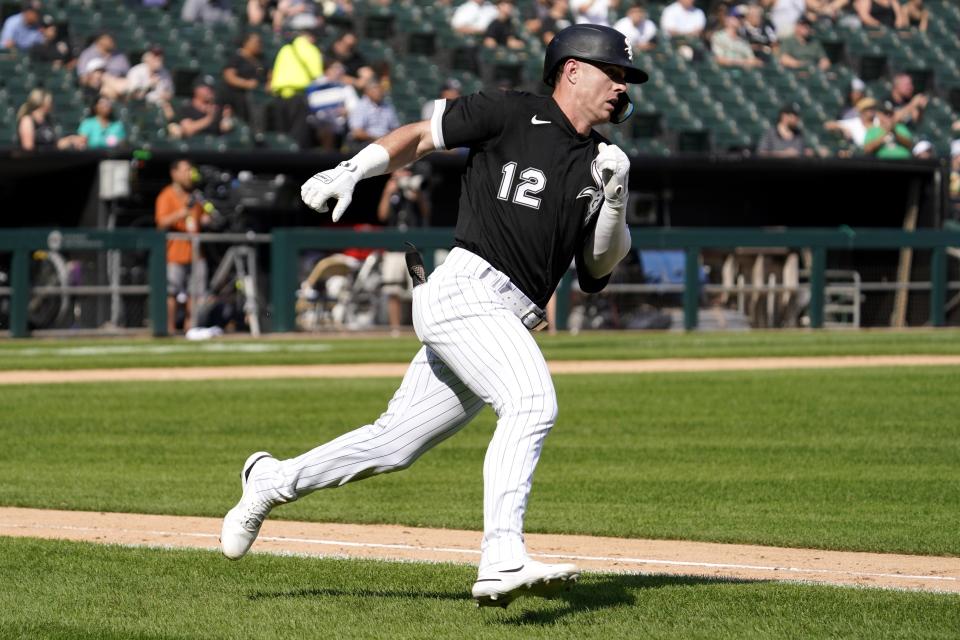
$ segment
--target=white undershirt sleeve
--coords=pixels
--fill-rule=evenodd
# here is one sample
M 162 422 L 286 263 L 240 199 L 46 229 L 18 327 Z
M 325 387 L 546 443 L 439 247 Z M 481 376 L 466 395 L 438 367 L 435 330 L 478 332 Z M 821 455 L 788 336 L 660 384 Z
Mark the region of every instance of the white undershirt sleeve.
M 631 246 L 631 236 L 629 228 L 625 221 L 625 207 L 615 208 L 604 202 L 598 215 L 597 223 L 592 233 L 587 239 L 584 246 L 584 263 L 593 278 L 601 278 L 611 273 L 615 267 L 627 254 Z

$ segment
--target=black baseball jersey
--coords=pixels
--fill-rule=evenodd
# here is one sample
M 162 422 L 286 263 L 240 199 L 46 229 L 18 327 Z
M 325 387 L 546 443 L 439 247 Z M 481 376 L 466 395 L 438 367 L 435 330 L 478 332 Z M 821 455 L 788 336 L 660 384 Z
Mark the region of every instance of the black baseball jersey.
M 437 148 L 470 147 L 467 168 L 463 177 L 455 239 L 455 244 L 477 254 L 506 275 L 539 306 L 545 306 L 574 257 L 581 289 L 591 293 L 601 290 L 610 278 L 593 279 L 582 262 L 583 243 L 595 224 L 603 198 L 602 182 L 592 167 L 598 143 L 607 141 L 593 130 L 588 137 L 579 135 L 552 97 L 517 92 L 484 91 L 438 104 L 431 122 L 432 137 Z

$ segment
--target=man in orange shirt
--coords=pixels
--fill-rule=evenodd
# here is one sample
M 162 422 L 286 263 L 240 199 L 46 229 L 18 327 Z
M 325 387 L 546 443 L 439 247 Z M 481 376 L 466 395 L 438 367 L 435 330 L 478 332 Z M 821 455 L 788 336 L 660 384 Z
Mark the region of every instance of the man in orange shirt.
M 170 164 L 171 183 L 160 192 L 155 202 L 155 218 L 158 229 L 178 232 L 197 233 L 211 221 L 194 191 L 194 169 L 189 160 L 177 159 Z M 191 314 L 190 293 L 201 294 L 206 278 L 206 262 L 199 256 L 196 273 L 191 273 L 192 259 L 192 242 L 182 239 L 167 239 L 167 267 L 168 297 L 167 301 L 168 335 L 174 335 L 176 328 L 176 314 L 178 301 L 185 304 L 184 333 L 191 327 Z

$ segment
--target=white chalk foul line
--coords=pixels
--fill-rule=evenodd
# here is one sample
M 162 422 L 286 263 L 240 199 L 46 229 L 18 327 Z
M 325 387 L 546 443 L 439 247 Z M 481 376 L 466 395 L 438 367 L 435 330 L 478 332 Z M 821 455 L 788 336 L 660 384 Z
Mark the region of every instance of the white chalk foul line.
M 700 568 L 819 574 L 846 576 L 852 578 L 879 578 L 957 582 L 958 577 L 902 574 L 898 573 L 863 572 L 828 569 L 723 563 L 700 562 L 609 556 L 590 556 L 570 554 L 530 553 L 533 557 L 590 561 Z M 454 553 L 479 556 L 479 550 L 457 548 L 422 546 L 399 543 L 384 543 L 358 542 L 282 536 L 259 536 L 258 540 L 276 542 L 291 542 L 325 546 L 384 549 L 411 551 Z M 196 532 L 178 532 L 154 530 L 83 527 L 64 525 L 0 525 L 0 529 L 4 528 L 65 530 L 89 532 L 106 532 L 111 531 L 128 534 L 152 535 L 166 537 L 219 538 L 218 534 L 211 534 Z

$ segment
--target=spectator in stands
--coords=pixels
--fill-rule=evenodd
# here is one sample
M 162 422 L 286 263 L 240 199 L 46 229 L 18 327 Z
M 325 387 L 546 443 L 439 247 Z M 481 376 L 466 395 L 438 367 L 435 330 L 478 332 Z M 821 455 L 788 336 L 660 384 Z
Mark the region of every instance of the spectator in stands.
M 908 26 L 915 28 L 922 32 L 926 32 L 929 24 L 930 12 L 924 5 L 924 0 L 907 0 L 902 8 Z
M 450 101 L 454 100 L 462 95 L 462 85 L 458 79 L 450 78 L 446 80 L 441 88 L 439 99 Z M 421 120 L 430 120 L 436 104 L 436 100 L 430 100 L 423 104 L 421 111 Z
M 121 146 L 126 141 L 126 132 L 123 123 L 116 119 L 113 112 L 113 101 L 105 96 L 101 96 L 96 99 L 91 108 L 92 115 L 80 123 L 77 133 L 85 138 L 87 148 L 91 149 L 104 148 L 115 148 Z
M 188 138 L 198 135 L 220 135 L 228 133 L 234 128 L 233 114 L 230 105 L 217 105 L 215 92 L 213 87 L 214 81 L 211 76 L 203 77 L 194 85 L 192 97 L 189 103 L 177 111 L 175 119 L 168 127 L 171 136 L 177 138 Z
M 44 15 L 41 19 L 41 32 L 44 40 L 30 49 L 29 54 L 32 61 L 44 64 L 49 64 L 53 69 L 70 68 L 75 64 L 69 44 L 59 36 L 57 24 L 51 15 Z
M 112 99 L 117 99 L 125 95 L 127 91 L 126 75 L 130 68 L 130 63 L 125 55 L 116 51 L 116 44 L 114 38 L 109 33 L 101 32 L 88 47 L 81 52 L 77 60 L 77 69 L 81 86 L 93 87 L 99 84 L 99 92 Z M 88 76 L 101 70 L 103 74 L 99 79 Z
M 181 20 L 188 23 L 199 23 L 207 25 L 226 24 L 233 24 L 235 20 L 231 0 L 185 0 L 181 10 Z
M 79 79 L 79 86 L 84 97 L 89 103 L 96 97 L 100 95 L 104 76 L 105 62 L 100 58 L 94 58 L 88 62 Z
M 759 5 L 748 5 L 738 33 L 750 46 L 757 58 L 764 62 L 773 58 L 779 52 L 779 40 L 775 28 L 765 15 L 763 7 Z
M 353 87 L 344 81 L 345 69 L 342 63 L 334 61 L 327 65 L 323 77 L 309 86 L 307 90 L 307 103 L 310 113 L 307 118 L 315 138 L 323 149 L 330 151 L 339 150 L 347 131 L 348 117 L 359 100 Z
M 357 49 L 358 41 L 356 35 L 350 31 L 343 31 L 338 35 L 325 55 L 325 59 L 329 61 L 338 61 L 344 65 L 345 73 L 342 80 L 351 85 L 358 91 L 362 91 L 367 82 L 375 77 L 375 72 L 366 59 Z
M 247 22 L 249 26 L 257 26 L 264 23 L 272 24 L 274 14 L 277 4 L 276 0 L 247 0 L 246 8 Z
M 542 44 L 547 45 L 559 31 L 571 25 L 568 0 L 551 0 L 549 10 L 544 18 L 540 21 L 539 31 L 535 33 L 540 37 Z
M 127 83 L 128 97 L 134 99 L 141 99 L 158 107 L 163 113 L 167 120 L 173 119 L 174 113 L 171 103 L 174 93 L 174 87 L 171 73 L 164 67 L 164 52 L 161 46 L 151 45 L 142 55 L 141 62 L 131 68 L 127 75 Z
M 951 153 L 951 169 L 948 187 L 951 205 L 951 212 L 954 220 L 960 220 L 960 140 L 953 140 L 950 147 Z
M 605 26 L 610 26 L 609 17 L 610 12 L 616 10 L 619 4 L 619 0 L 571 0 L 570 7 L 574 15 L 576 24 L 588 23 L 599 24 Z
M 155 219 L 157 228 L 166 231 L 195 234 L 210 223 L 210 217 L 203 208 L 200 195 L 195 188 L 193 166 L 187 159 L 176 159 L 170 165 L 171 183 L 160 192 L 155 203 Z M 183 331 L 189 330 L 192 322 L 191 295 L 201 295 L 206 287 L 206 264 L 201 255 L 196 259 L 197 271 L 193 271 L 193 253 L 191 241 L 186 239 L 169 239 L 166 250 L 168 295 L 167 302 L 167 330 L 169 335 L 175 334 L 178 304 L 184 305 Z
M 738 8 L 734 7 L 729 10 L 725 20 L 724 29 L 713 34 L 710 39 L 711 49 L 719 65 L 731 67 L 753 68 L 763 66 L 763 61 L 757 58 L 747 41 L 740 37 L 739 32 L 742 22 Z
M 907 73 L 900 72 L 894 76 L 889 100 L 895 109 L 895 121 L 911 127 L 917 126 L 922 118 L 929 99 L 924 93 L 916 92 L 912 77 Z
M 814 22 L 824 19 L 834 23 L 842 19 L 851 5 L 851 0 L 806 0 L 807 16 Z
M 120 78 L 106 74 L 106 64 L 102 58 L 93 58 L 86 65 L 86 72 L 80 80 L 80 86 L 84 96 L 91 100 L 100 94 L 112 99 L 119 99 L 126 94 L 127 86 L 125 78 Z
M 456 9 L 451 19 L 451 27 L 458 33 L 463 35 L 480 36 L 484 34 L 488 26 L 497 17 L 497 7 L 488 0 L 468 0 Z
M 780 46 L 780 62 L 783 67 L 797 70 L 808 69 L 815 66 L 823 71 L 829 69 L 831 64 L 821 43 L 812 38 L 812 23 L 804 16 L 797 21 L 793 35 L 783 39 Z
M 429 225 L 430 213 L 430 204 L 426 188 L 427 172 L 430 166 L 425 163 L 417 163 L 412 171 L 409 167 L 398 169 L 392 173 L 384 188 L 377 209 L 377 216 L 380 223 L 401 231 Z M 398 335 L 402 324 L 403 310 L 403 299 L 409 300 L 412 284 L 409 277 L 403 252 L 384 252 L 381 263 L 382 291 L 387 297 L 388 321 L 392 335 Z
M 770 8 L 769 17 L 775 28 L 779 39 L 792 35 L 797 22 L 804 14 L 806 10 L 806 0 L 774 0 Z
M 48 90 L 38 88 L 30 91 L 25 102 L 18 110 L 16 115 L 18 147 L 25 151 L 68 149 L 85 149 L 85 141 L 81 136 L 73 135 L 62 137 L 57 136 L 52 115 L 53 105 L 53 96 Z
M 524 29 L 527 34 L 533 36 L 539 35 L 542 29 L 543 23 L 549 13 L 550 8 L 552 4 L 552 0 L 534 0 L 534 2 L 526 4 L 521 9 L 521 17 Z
M 885 102 L 878 111 L 876 124 L 867 130 L 863 147 L 864 153 L 882 159 L 908 159 L 912 157 L 913 138 L 906 126 L 896 121 L 894 117 L 894 108 L 891 102 Z
M 400 126 L 399 117 L 391 102 L 386 99 L 384 89 L 378 80 L 369 81 L 364 90 L 364 95 L 359 101 L 349 116 L 349 129 L 348 144 L 353 149 L 357 149 L 385 135 Z
M 930 160 L 935 159 L 935 151 L 932 143 L 928 140 L 919 140 L 913 147 L 912 152 L 912 156 L 917 159 L 926 160 Z
M 648 18 L 645 5 L 636 2 L 628 8 L 625 16 L 614 24 L 614 28 L 624 34 L 628 42 L 635 51 L 648 51 L 656 47 L 657 28 L 653 21 Z
M 297 31 L 295 38 L 279 50 L 275 59 L 271 79 L 271 91 L 277 98 L 274 111 L 276 130 L 288 132 L 301 146 L 309 146 L 309 133 L 307 127 L 307 107 L 305 97 L 305 92 L 310 83 L 321 77 L 323 72 L 323 56 L 315 44 L 317 37 L 314 31 L 320 24 L 311 13 L 302 12 L 291 19 L 290 26 Z
M 677 0 L 663 9 L 660 21 L 660 30 L 666 38 L 678 37 L 695 38 L 700 36 L 706 25 L 706 17 L 703 11 L 695 6 L 694 0 Z
M 778 157 L 799 157 L 812 154 L 812 150 L 808 149 L 804 137 L 798 108 L 794 105 L 786 105 L 779 110 L 776 124 L 765 132 L 758 143 L 756 151 L 759 156 Z
M 868 97 L 860 100 L 856 105 L 857 116 L 840 120 L 827 122 L 824 126 L 825 130 L 841 134 L 859 148 L 863 148 L 867 130 L 873 126 L 877 115 L 877 101 Z
M 882 26 L 892 29 L 906 27 L 908 24 L 906 16 L 897 0 L 854 0 L 854 7 L 864 27 L 874 28 Z
M 25 52 L 42 43 L 44 39 L 41 31 L 40 16 L 40 4 L 35 2 L 26 2 L 19 13 L 13 14 L 6 19 L 0 32 L 0 49 L 14 49 Z
M 324 11 L 325 15 L 350 20 L 355 14 L 355 7 L 352 0 L 334 0 L 333 2 L 329 2 L 324 3 Z M 388 0 L 380 0 L 381 6 L 388 6 L 392 3 Z
M 724 29 L 727 16 L 730 10 L 735 7 L 733 5 L 734 0 L 719 0 L 710 6 L 709 11 L 705 12 L 706 18 L 706 25 L 700 37 L 708 45 L 714 33 Z
M 772 5 L 770 11 L 770 18 L 776 29 L 777 35 L 781 40 L 793 34 L 796 24 L 803 16 L 812 24 L 816 23 L 823 6 L 835 2 L 845 3 L 850 0 L 772 0 Z
M 527 45 L 517 37 L 516 30 L 513 19 L 514 7 L 510 0 L 499 0 L 496 4 L 498 15 L 488 26 L 484 34 L 483 45 L 489 48 L 506 47 L 513 49 L 523 49 Z
M 842 120 L 859 117 L 859 112 L 856 106 L 865 96 L 866 85 L 860 78 L 854 77 L 851 81 L 850 87 L 844 103 L 837 119 Z
M 253 93 L 266 91 L 268 84 L 268 73 L 262 57 L 263 47 L 261 36 L 255 32 L 247 32 L 241 39 L 240 46 L 226 64 L 222 71 L 223 87 L 223 103 L 231 107 L 236 117 L 250 124 L 254 131 L 260 133 L 265 129 L 265 110 L 253 98 Z
M 298 16 L 309 16 L 315 19 L 316 26 L 312 29 L 318 29 L 322 24 L 317 16 L 313 2 L 310 0 L 279 0 L 273 13 L 273 25 L 274 31 L 279 32 L 285 29 L 299 30 L 298 25 L 293 23 Z M 300 24 L 305 24 L 306 20 L 301 20 Z

